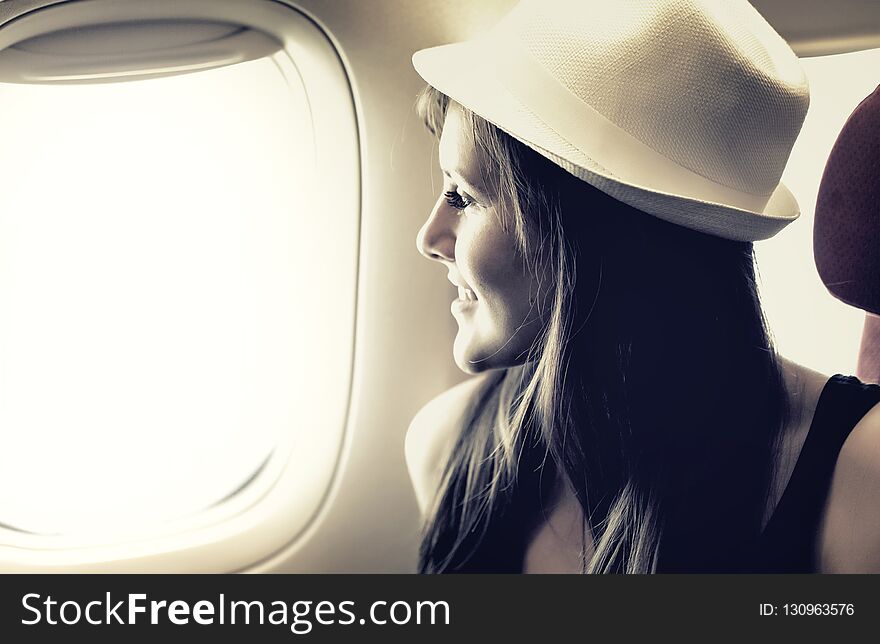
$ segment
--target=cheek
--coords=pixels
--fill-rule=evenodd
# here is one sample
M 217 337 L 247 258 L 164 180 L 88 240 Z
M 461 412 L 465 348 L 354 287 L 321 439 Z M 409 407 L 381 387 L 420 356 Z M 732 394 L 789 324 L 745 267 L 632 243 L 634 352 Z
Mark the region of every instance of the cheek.
M 464 255 L 467 259 L 461 269 L 468 272 L 464 277 L 469 280 L 478 297 L 482 299 L 486 309 L 496 318 L 504 318 L 514 325 L 521 323 L 530 306 L 530 299 L 534 284 L 534 280 L 526 270 L 525 264 L 518 252 L 513 238 L 499 229 L 478 230 L 467 241 L 467 247 Z

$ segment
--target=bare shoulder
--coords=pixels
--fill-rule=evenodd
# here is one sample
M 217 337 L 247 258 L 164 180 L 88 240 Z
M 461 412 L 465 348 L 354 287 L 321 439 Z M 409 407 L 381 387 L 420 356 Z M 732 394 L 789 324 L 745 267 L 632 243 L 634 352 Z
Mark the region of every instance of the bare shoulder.
M 782 369 L 790 413 L 787 423 L 780 434 L 774 466 L 774 482 L 765 512 L 764 521 L 768 521 L 776 507 L 790 478 L 808 434 L 821 392 L 828 381 L 829 376 L 794 362 L 779 355 L 780 366 Z
M 405 438 L 405 450 L 406 462 L 421 512 L 425 514 L 434 494 L 439 486 L 442 470 L 460 432 L 467 415 L 483 388 L 498 375 L 488 372 L 471 378 L 445 391 L 424 405 L 411 422 Z
M 780 355 L 779 360 L 789 398 L 789 402 L 794 416 L 794 421 L 808 428 L 812 420 L 821 392 L 830 379 L 828 375 L 797 363 Z
M 851 431 L 841 450 L 836 463 L 820 533 L 819 546 L 820 567 L 822 572 L 835 573 L 880 573 L 880 473 L 880 402 L 867 412 Z

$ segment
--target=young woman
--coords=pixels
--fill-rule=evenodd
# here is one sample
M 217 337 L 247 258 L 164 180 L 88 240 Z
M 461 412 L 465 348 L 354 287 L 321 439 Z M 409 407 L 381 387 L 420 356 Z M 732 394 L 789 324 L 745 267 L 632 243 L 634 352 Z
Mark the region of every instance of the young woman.
M 778 180 L 807 108 L 807 89 L 793 52 L 745 1 L 639 0 L 605 3 L 525 0 L 495 28 L 474 41 L 425 50 L 413 57 L 418 71 L 430 84 L 420 99 L 420 112 L 438 140 L 445 187 L 417 239 L 421 253 L 445 266 L 460 295 L 451 308 L 459 327 L 452 352 L 460 368 L 476 376 L 432 401 L 415 418 L 407 436 L 407 459 L 426 522 L 420 557 L 421 572 L 751 572 L 880 571 L 880 387 L 840 375 L 828 377 L 777 356 L 766 327 L 757 294 L 752 241 L 770 236 L 797 217 L 797 204 Z

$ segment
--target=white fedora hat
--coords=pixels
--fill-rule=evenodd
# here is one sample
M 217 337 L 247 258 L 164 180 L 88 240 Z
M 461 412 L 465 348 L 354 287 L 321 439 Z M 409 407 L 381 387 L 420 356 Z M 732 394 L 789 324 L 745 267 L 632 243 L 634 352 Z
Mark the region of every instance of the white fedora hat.
M 412 57 L 415 68 L 428 83 L 574 175 L 619 200 L 672 223 L 733 240 L 753 241 L 770 237 L 799 216 L 798 202 L 779 181 L 809 105 L 808 84 L 794 52 L 746 0 L 523 0 L 494 27 L 470 41 L 421 50 Z

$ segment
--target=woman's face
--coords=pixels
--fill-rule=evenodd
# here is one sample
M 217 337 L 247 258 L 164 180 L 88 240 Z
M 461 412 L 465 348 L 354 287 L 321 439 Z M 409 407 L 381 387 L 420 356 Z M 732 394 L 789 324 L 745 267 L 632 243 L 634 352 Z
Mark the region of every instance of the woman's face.
M 500 218 L 503 207 L 510 207 L 509 201 L 494 194 L 483 182 L 481 168 L 485 168 L 483 154 L 476 146 L 469 124 L 458 105 L 450 103 L 439 144 L 439 161 L 444 177 L 442 193 L 417 237 L 417 247 L 425 257 L 442 263 L 448 269 L 448 278 L 458 289 L 458 298 L 452 302 L 451 311 L 459 326 L 452 351 L 457 365 L 465 372 L 476 373 L 490 369 L 507 367 L 522 363 L 540 328 L 536 306 L 537 281 L 527 270 L 513 234 L 501 229 Z

